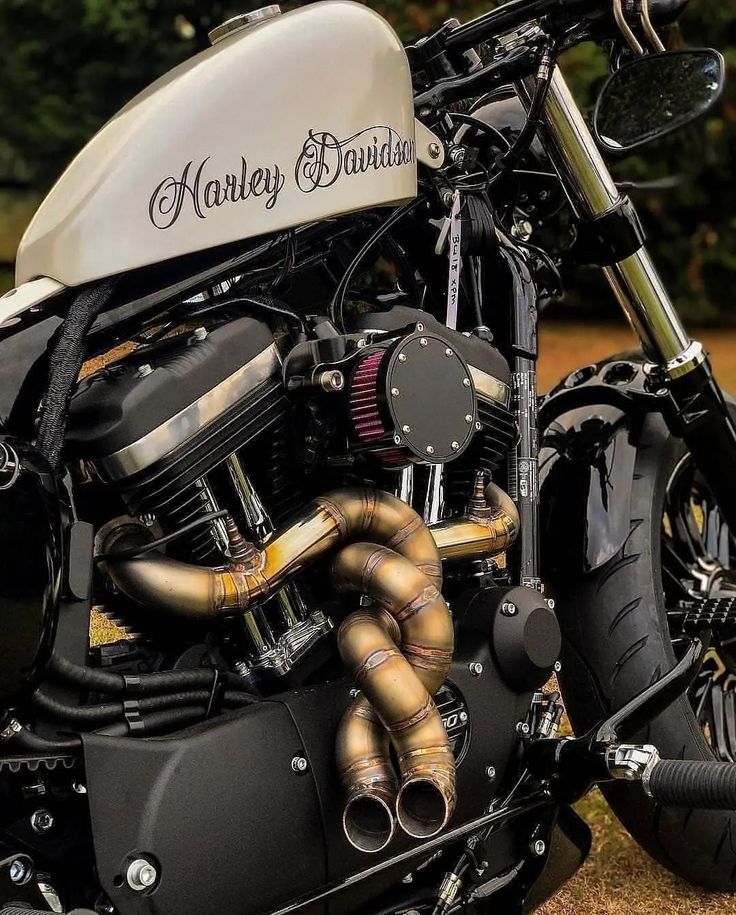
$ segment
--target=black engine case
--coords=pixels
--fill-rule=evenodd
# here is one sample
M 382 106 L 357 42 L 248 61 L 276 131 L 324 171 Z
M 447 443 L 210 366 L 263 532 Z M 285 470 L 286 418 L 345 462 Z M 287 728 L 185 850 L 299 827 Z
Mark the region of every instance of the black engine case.
M 240 915 L 270 911 L 375 865 L 420 844 L 402 835 L 382 855 L 364 855 L 351 847 L 342 833 L 343 794 L 335 766 L 335 739 L 340 718 L 351 700 L 349 682 L 342 681 L 288 693 L 220 719 L 198 725 L 173 738 L 136 741 L 93 735 L 83 737 L 96 860 L 101 883 L 120 914 L 189 912 Z M 458 756 L 458 807 L 452 824 L 456 826 L 482 815 L 502 785 L 516 739 L 516 725 L 526 714 L 532 694 L 512 692 L 500 679 L 486 635 L 468 632 L 459 635 L 456 657 L 449 677 L 450 691 L 439 704 L 453 720 L 447 722 Z M 330 912 L 350 912 L 401 879 L 412 867 L 405 864 L 402 873 L 389 868 L 332 901 Z M 129 889 L 124 879 L 130 861 L 142 855 L 155 862 L 160 876 L 153 888 L 141 893 Z M 292 762 L 299 757 L 308 760 L 305 772 Z M 488 766 L 495 766 L 495 780 L 488 780 Z

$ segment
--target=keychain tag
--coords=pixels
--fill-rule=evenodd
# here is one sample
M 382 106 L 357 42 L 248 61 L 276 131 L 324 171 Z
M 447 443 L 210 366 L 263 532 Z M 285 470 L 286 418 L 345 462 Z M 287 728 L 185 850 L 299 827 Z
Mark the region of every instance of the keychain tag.
M 446 325 L 453 330 L 457 329 L 461 270 L 462 272 L 462 227 L 461 212 L 462 204 L 460 192 L 456 190 L 451 213 L 448 242 L 449 248 L 449 266 Z

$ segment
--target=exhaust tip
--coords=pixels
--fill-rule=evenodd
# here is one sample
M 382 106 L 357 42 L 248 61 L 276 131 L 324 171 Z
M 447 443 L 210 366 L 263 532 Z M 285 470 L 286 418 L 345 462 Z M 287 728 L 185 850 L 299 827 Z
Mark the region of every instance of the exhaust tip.
M 346 837 L 353 847 L 364 853 L 379 853 L 390 843 L 395 831 L 395 817 L 389 805 L 383 798 L 373 794 L 359 794 L 350 799 L 347 804 L 343 816 L 343 826 Z
M 400 826 L 410 837 L 418 839 L 429 839 L 439 834 L 449 822 L 451 811 L 447 798 L 438 785 L 428 778 L 415 778 L 406 782 L 400 790 L 397 801 L 397 815 Z

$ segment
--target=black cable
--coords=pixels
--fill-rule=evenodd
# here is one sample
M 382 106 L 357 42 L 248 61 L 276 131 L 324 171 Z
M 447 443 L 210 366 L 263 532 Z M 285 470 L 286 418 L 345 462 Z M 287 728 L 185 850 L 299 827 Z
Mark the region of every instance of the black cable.
M 494 126 L 480 120 L 472 115 L 458 112 L 448 112 L 448 115 L 451 119 L 470 126 L 480 132 L 490 135 L 499 142 L 501 146 L 507 150 L 511 148 L 511 142 Z
M 251 305 L 292 320 L 297 323 L 302 334 L 307 335 L 307 326 L 303 317 L 284 304 L 267 295 L 243 295 L 231 296 L 232 291 L 237 291 L 238 287 L 234 286 L 217 304 L 222 305 Z
M 390 229 L 405 216 L 412 212 L 422 202 L 424 198 L 418 197 L 393 212 L 391 216 L 380 225 L 362 247 L 348 267 L 339 283 L 329 307 L 330 318 L 337 329 L 345 330 L 343 315 L 344 302 L 351 281 L 355 272 L 368 252 L 381 238 Z
M 167 535 L 139 546 L 117 552 L 100 554 L 94 558 L 96 563 L 128 560 L 137 558 L 160 548 L 199 527 L 218 519 L 229 516 L 227 509 L 209 513 L 193 521 L 181 528 Z
M 213 669 L 181 670 L 125 675 L 77 665 L 54 653 L 50 662 L 50 671 L 58 677 L 86 690 L 113 695 L 127 694 L 133 697 L 200 689 L 211 689 L 217 675 Z M 246 685 L 242 678 L 230 672 L 219 672 L 225 677 L 228 688 L 248 695 Z
M 34 706 L 55 719 L 89 727 L 98 727 L 125 717 L 126 711 L 124 702 L 118 702 L 84 706 L 73 706 L 59 701 L 39 690 L 31 697 Z M 142 715 L 174 708 L 205 704 L 209 701 L 211 693 L 205 690 L 165 694 L 143 698 L 135 702 L 136 711 Z M 233 707 L 242 707 L 251 703 L 251 699 L 245 694 L 233 691 L 226 691 L 223 697 L 223 705 Z

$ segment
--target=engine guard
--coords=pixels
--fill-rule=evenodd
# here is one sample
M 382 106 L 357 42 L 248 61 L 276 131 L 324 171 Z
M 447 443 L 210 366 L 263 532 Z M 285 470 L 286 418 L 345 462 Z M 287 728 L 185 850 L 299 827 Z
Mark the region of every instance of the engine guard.
M 544 571 L 547 576 L 587 574 L 603 566 L 621 550 L 630 531 L 630 493 L 643 419 L 647 414 L 663 412 L 668 398 L 648 391 L 648 378 L 642 353 L 630 353 L 579 369 L 566 378 L 544 400 L 540 409 L 540 489 Z

